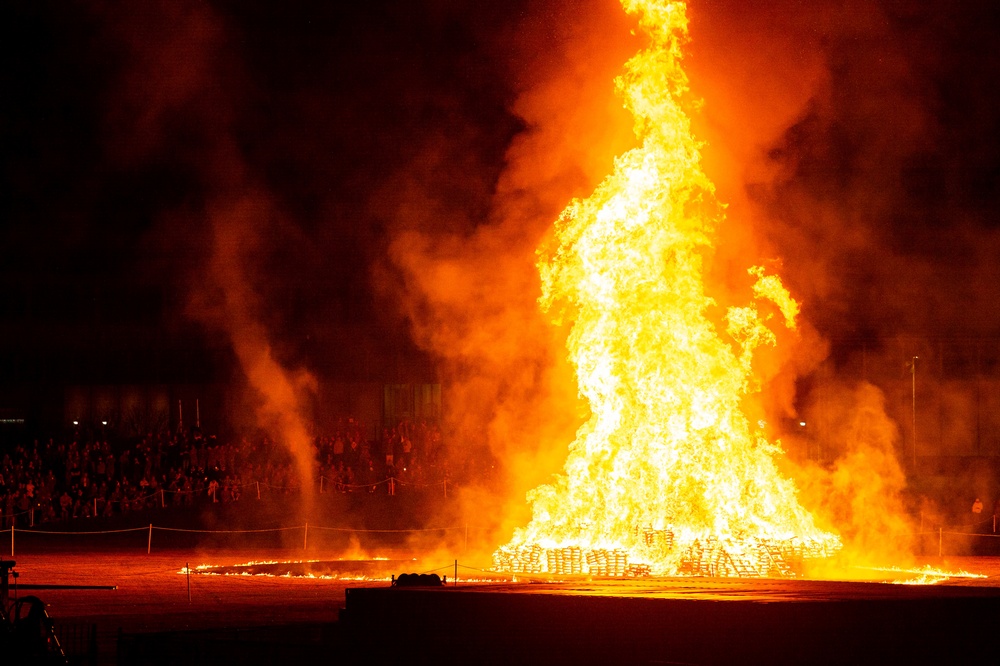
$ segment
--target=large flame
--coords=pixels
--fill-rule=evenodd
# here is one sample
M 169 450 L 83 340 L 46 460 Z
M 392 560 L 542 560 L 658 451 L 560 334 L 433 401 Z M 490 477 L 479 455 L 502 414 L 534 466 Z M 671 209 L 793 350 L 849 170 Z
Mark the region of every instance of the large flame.
M 713 575 L 791 575 L 802 558 L 828 556 L 841 547 L 838 537 L 818 529 L 811 515 L 799 504 L 795 485 L 778 473 L 773 457 L 780 452 L 741 411 L 743 397 L 759 389 L 750 366 L 755 348 L 777 341 L 757 305 L 728 309 L 725 334 L 707 317 L 714 303 L 704 290 L 703 259 L 721 215 L 712 184 L 701 170 L 699 147 L 680 102 L 688 81 L 680 66 L 681 46 L 688 32 L 684 4 L 652 0 L 621 0 L 627 12 L 638 14 L 651 45 L 632 58 L 617 83 L 627 108 L 633 113 L 640 146 L 617 158 L 614 171 L 587 200 L 571 202 L 556 223 L 553 239 L 539 250 L 543 308 L 558 322 L 573 321 L 567 347 L 592 414 L 571 446 L 563 475 L 529 493 L 534 518 L 493 555 L 500 570 L 618 575 L 691 573 Z M 776 276 L 754 267 L 753 298 L 772 302 L 782 316 L 778 322 L 794 330 L 798 306 Z

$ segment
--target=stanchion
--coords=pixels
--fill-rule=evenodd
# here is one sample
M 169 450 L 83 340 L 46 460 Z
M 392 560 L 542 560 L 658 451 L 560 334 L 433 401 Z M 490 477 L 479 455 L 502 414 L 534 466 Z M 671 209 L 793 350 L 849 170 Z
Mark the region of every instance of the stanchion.
M 153 525 L 149 524 L 148 542 L 147 549 L 147 554 L 151 554 L 151 545 L 152 531 Z

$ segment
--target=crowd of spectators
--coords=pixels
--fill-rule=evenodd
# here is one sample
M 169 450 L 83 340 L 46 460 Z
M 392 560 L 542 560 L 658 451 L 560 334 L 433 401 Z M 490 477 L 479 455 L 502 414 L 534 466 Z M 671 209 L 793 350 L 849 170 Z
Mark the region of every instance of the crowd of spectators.
M 0 452 L 0 528 L 126 513 L 156 507 L 188 507 L 209 503 L 227 503 L 301 491 L 302 480 L 298 477 L 291 453 L 265 433 L 236 437 L 226 442 L 182 426 L 175 432 L 162 431 L 137 438 L 87 436 L 77 432 L 65 440 L 10 444 Z M 315 477 L 309 481 L 317 493 L 358 492 L 398 494 L 406 488 L 446 485 L 449 479 L 439 430 L 431 424 L 403 422 L 384 430 L 380 438 L 366 438 L 367 429 L 359 420 L 342 419 L 332 431 L 315 438 L 309 455 L 315 460 Z

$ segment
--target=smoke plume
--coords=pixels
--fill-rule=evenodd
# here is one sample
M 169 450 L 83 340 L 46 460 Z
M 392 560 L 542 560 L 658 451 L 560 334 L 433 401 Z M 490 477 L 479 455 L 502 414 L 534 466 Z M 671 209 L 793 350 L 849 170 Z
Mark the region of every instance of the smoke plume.
M 557 471 L 586 409 L 577 396 L 564 345 L 565 333 L 542 318 L 536 301 L 540 292 L 535 252 L 545 232 L 571 197 L 584 194 L 610 170 L 612 157 L 630 144 L 630 121 L 613 94 L 613 79 L 632 50 L 626 20 L 618 7 L 602 3 L 552 3 L 545 13 L 529 14 L 512 34 L 514 52 L 505 62 L 517 84 L 509 104 L 523 126 L 507 146 L 504 171 L 496 178 L 486 207 L 479 216 L 463 217 L 443 204 L 437 194 L 414 182 L 412 168 L 397 177 L 394 195 L 380 203 L 397 220 L 389 253 L 393 265 L 385 270 L 387 283 L 402 293 L 399 300 L 417 342 L 434 354 L 448 394 L 447 427 L 455 450 L 497 460 L 500 476 L 486 489 L 468 489 L 466 509 L 488 528 L 519 523 L 525 516 L 524 492 Z M 476 508 L 502 500 L 510 501 L 509 509 L 486 516 Z M 437 144 L 431 141 L 420 164 L 436 160 Z M 499 536 L 487 534 L 482 548 L 490 553 Z
M 777 270 L 803 306 L 803 318 L 809 323 L 801 339 L 776 351 L 762 367 L 771 378 L 762 409 L 796 458 L 812 458 L 823 466 L 803 478 L 807 494 L 859 553 L 888 556 L 906 552 L 920 502 L 910 496 L 930 490 L 927 481 L 903 474 L 899 461 L 911 463 L 917 454 L 981 453 L 993 421 L 980 416 L 981 387 L 968 381 L 993 365 L 990 341 L 1000 332 L 992 305 L 997 300 L 996 259 L 1000 250 L 993 209 L 998 198 L 994 99 L 986 90 L 1000 60 L 992 35 L 996 10 L 986 5 L 875 2 L 775 4 L 763 9 L 726 1 L 695 3 L 692 8 L 692 78 L 696 93 L 705 96 L 699 134 L 708 140 L 706 167 L 730 205 L 714 267 L 723 299 L 734 298 L 740 267 L 749 255 L 780 264 Z M 970 484 L 960 503 L 967 513 L 974 491 L 983 494 L 988 483 Z M 915 355 L 921 358 L 913 391 L 908 363 Z M 892 549 L 878 542 L 879 533 L 895 540 Z M 928 406 L 942 405 L 941 418 L 928 414 Z M 798 422 L 807 423 L 804 436 L 795 432 Z
M 194 260 L 182 268 L 188 291 L 184 313 L 202 322 L 214 337 L 222 334 L 229 343 L 253 398 L 257 425 L 269 431 L 294 459 L 306 511 L 311 502 L 315 477 L 309 402 L 317 387 L 316 379 L 306 371 L 290 371 L 270 326 L 276 321 L 267 304 L 268 279 L 281 283 L 281 273 L 259 270 L 272 266 L 274 255 L 299 241 L 300 234 L 275 205 L 244 157 L 235 124 L 244 76 L 239 61 L 226 53 L 232 42 L 225 19 L 203 3 L 165 3 L 107 17 L 112 33 L 121 41 L 129 63 L 121 72 L 116 104 L 108 119 L 110 144 L 119 163 L 141 169 L 165 157 L 170 169 L 183 169 L 194 175 L 187 201 L 178 209 L 162 212 L 159 227 L 151 235 L 150 245 L 177 245 Z

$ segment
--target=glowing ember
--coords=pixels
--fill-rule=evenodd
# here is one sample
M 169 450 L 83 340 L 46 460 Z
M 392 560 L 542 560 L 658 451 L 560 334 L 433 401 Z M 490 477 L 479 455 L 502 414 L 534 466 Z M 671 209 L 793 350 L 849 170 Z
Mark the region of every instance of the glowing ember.
M 728 309 L 725 340 L 707 314 L 715 302 L 705 293 L 702 255 L 710 247 L 720 208 L 714 197 L 714 187 L 701 170 L 699 148 L 678 98 L 687 91 L 687 78 L 678 65 L 687 22 L 683 3 L 622 0 L 627 11 L 637 13 L 652 45 L 631 59 L 618 83 L 642 145 L 617 158 L 614 171 L 587 200 L 571 202 L 557 222 L 553 241 L 540 249 L 541 305 L 558 321 L 574 321 L 567 344 L 582 394 L 589 400 L 592 415 L 571 446 L 563 475 L 529 493 L 534 519 L 494 554 L 494 565 L 502 571 L 619 576 L 689 574 L 719 576 L 794 575 L 801 559 L 830 556 L 841 547 L 837 536 L 818 530 L 811 515 L 799 504 L 795 486 L 777 472 L 773 458 L 781 450 L 750 424 L 739 403 L 758 388 L 750 368 L 755 348 L 777 341 L 757 305 Z M 753 298 L 776 305 L 784 325 L 794 329 L 798 306 L 776 276 L 754 267 Z
M 907 585 L 931 585 L 954 579 L 986 579 L 988 575 L 968 572 L 963 570 L 951 571 L 937 569 L 928 565 L 921 568 L 879 567 L 859 567 L 862 568 L 903 577 L 884 582 Z
M 222 565 L 202 564 L 186 569 L 180 569 L 179 574 L 234 576 L 247 576 L 281 578 L 292 578 L 361 581 L 390 580 L 391 572 L 403 566 L 412 566 L 412 560 L 391 560 L 387 558 L 373 558 L 364 560 L 291 560 L 283 561 L 271 560 Z

